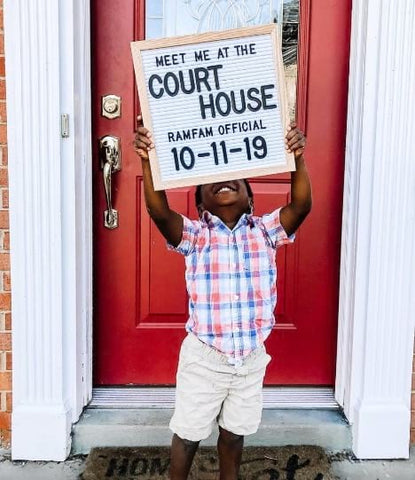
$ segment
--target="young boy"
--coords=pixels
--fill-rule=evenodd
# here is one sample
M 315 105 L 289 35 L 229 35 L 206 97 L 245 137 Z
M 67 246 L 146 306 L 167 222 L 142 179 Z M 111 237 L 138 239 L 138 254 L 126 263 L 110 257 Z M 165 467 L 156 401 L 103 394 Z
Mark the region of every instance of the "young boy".
M 184 255 L 186 260 L 186 281 L 189 298 L 189 319 L 186 325 L 187 335 L 181 347 L 177 376 L 175 412 L 169 425 L 173 432 L 170 474 L 172 480 L 186 480 L 200 440 L 209 436 L 215 423 L 219 425 L 218 451 L 221 480 L 237 480 L 241 459 L 244 437 L 257 431 L 262 415 L 262 388 L 265 369 L 271 357 L 265 352 L 264 341 L 272 330 L 276 303 L 276 274 L 275 257 L 277 247 L 293 241 L 293 235 L 311 209 L 311 187 L 304 161 L 305 136 L 293 123 L 286 134 L 286 148 L 295 154 L 296 169 L 291 178 L 291 203 L 262 217 L 253 216 L 253 195 L 249 183 L 244 179 L 197 186 L 196 203 L 200 218 L 194 222 L 170 209 L 164 191 L 154 191 L 147 153 L 154 147 L 149 130 L 139 125 L 134 143 L 135 149 L 142 161 L 145 199 L 148 212 L 171 248 Z

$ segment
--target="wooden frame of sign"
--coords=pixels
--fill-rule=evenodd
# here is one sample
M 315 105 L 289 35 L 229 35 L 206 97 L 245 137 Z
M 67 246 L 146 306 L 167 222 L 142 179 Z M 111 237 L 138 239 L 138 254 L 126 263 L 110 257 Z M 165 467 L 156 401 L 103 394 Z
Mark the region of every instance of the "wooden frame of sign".
M 153 134 L 155 146 L 149 153 L 154 188 L 157 190 L 267 175 L 295 170 L 294 156 L 285 150 L 285 135 L 289 122 L 281 48 L 281 29 L 275 24 L 261 26 L 162 39 L 132 42 L 131 47 L 142 114 L 144 124 Z

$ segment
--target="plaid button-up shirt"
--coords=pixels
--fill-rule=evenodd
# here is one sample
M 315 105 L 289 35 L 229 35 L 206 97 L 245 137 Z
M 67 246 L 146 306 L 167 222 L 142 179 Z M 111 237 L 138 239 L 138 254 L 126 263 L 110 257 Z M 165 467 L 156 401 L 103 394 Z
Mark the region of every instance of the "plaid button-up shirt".
M 274 311 L 277 300 L 277 271 L 275 258 L 277 248 L 294 240 L 294 235 L 289 238 L 279 221 L 279 209 L 261 217 L 243 214 L 235 227 L 231 230 L 217 217 L 205 211 L 200 220 L 192 221 L 183 216 L 183 232 L 181 242 L 176 248 L 169 247 L 185 256 L 186 266 L 186 282 L 189 299 L 189 318 L 186 325 L 186 330 L 193 333 L 203 342 L 228 356 L 230 364 L 241 365 L 245 357 L 264 342 L 270 333 L 275 322 Z

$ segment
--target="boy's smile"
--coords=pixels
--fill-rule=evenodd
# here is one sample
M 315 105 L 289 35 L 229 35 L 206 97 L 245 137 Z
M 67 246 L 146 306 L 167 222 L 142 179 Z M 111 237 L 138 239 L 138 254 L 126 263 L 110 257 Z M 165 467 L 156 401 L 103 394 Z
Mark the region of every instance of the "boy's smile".
M 223 206 L 232 204 L 239 201 L 245 201 L 245 206 L 248 199 L 248 195 L 243 181 L 240 180 L 228 181 L 202 185 L 202 203 L 205 209 L 211 211 L 210 208 L 217 206 Z
M 203 210 L 207 210 L 214 215 L 218 216 L 223 221 L 231 228 L 237 223 L 242 214 L 249 212 L 250 208 L 250 198 L 244 180 L 234 180 L 207 184 L 202 186 L 201 194 L 202 200 L 201 206 Z
M 233 192 L 238 192 L 238 186 L 233 182 L 220 182 L 218 183 L 212 184 L 212 188 L 216 196 L 224 193 Z

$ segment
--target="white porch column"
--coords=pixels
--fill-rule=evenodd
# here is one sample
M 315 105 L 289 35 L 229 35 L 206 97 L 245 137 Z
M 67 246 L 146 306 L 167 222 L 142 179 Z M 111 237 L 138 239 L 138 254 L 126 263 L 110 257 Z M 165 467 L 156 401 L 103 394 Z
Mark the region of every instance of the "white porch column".
M 358 458 L 387 458 L 408 457 L 409 445 L 411 373 L 415 315 L 415 171 L 414 148 L 415 116 L 415 5 L 413 0 L 354 0 L 353 6 L 347 146 L 345 179 L 337 378 L 336 385 L 336 396 L 353 427 L 353 449 Z
M 12 455 L 14 459 L 64 460 L 69 454 L 71 426 L 90 397 L 91 381 L 90 343 L 91 293 L 91 210 L 89 52 L 89 0 L 4 0 L 6 56 L 10 197 L 13 341 L 13 384 Z M 61 116 L 69 113 L 69 138 L 61 136 Z

